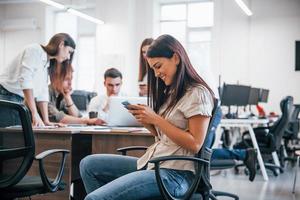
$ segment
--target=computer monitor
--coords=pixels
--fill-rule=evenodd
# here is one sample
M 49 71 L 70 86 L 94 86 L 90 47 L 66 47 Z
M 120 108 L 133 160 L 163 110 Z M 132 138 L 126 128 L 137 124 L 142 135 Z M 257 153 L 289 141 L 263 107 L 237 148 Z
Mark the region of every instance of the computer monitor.
M 248 103 L 250 105 L 257 105 L 259 101 L 260 94 L 260 90 L 262 89 L 258 88 L 251 88 L 250 91 Z
M 259 102 L 266 102 L 264 103 L 268 102 L 268 100 L 269 90 L 267 89 L 261 89 L 260 94 Z
M 228 84 L 224 84 L 222 91 L 221 101 L 221 105 L 230 106 L 245 106 L 248 104 L 250 92 L 251 87 L 250 86 L 238 85 Z

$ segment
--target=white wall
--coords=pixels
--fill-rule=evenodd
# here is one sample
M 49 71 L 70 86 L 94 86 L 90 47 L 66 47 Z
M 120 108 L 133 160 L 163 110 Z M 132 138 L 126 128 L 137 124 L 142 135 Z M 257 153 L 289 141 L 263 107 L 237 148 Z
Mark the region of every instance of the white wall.
M 0 70 L 1 68 L 4 64 L 4 48 L 3 50 L 4 46 L 4 35 L 2 31 L 0 29 Z M 4 18 L 4 7 L 2 6 L 0 6 L 0 25 L 1 23 Z
M 44 34 L 45 36 L 44 29 L 45 31 L 44 24 L 44 8 L 41 4 L 31 3 L 23 4 L 9 4 L 0 6 L 3 11 L 1 11 L 3 19 L 13 19 L 32 18 L 36 18 L 39 29 L 35 30 L 22 30 L 2 32 L 3 40 L 3 46 L 1 45 L 3 50 L 1 54 L 3 59 L 1 59 L 3 63 L 0 67 L 5 66 L 11 61 L 14 56 L 18 54 L 21 49 L 26 45 L 32 43 L 44 43 Z
M 121 70 L 123 77 L 123 91 L 129 95 L 137 95 L 138 59 L 138 51 L 141 41 L 146 37 L 151 36 L 152 30 L 151 26 L 149 27 L 149 21 L 152 21 L 151 13 L 152 13 L 151 9 L 152 3 L 148 0 L 141 2 L 138 0 L 102 0 L 96 2 L 96 12 L 99 18 L 103 19 L 106 23 L 104 25 L 98 26 L 97 33 L 97 43 L 98 47 L 97 58 L 97 63 L 99 63 L 98 73 L 99 79 L 99 87 L 97 88 L 97 92 L 104 93 L 103 82 L 103 74 L 106 69 L 110 67 L 116 67 Z
M 263 106 L 269 111 L 275 111 L 280 114 L 279 103 L 282 98 L 287 95 L 292 95 L 295 99 L 295 103 L 300 103 L 300 94 L 298 88 L 300 84 L 300 73 L 294 71 L 295 63 L 295 50 L 294 43 L 296 39 L 300 39 L 300 0 L 288 0 L 284 1 L 280 0 L 253 0 L 249 1 L 250 7 L 254 14 L 250 17 L 247 17 L 236 4 L 234 1 L 219 0 L 215 2 L 215 26 L 213 30 L 212 55 L 212 69 L 216 76 L 221 75 L 223 81 L 227 83 L 237 83 L 270 89 L 269 102 Z
M 293 95 L 295 103 L 300 103 L 300 94 L 299 90 L 300 82 L 300 72 L 295 71 L 295 41 L 300 39 L 300 0 L 263 0 L 252 0 L 252 9 L 255 14 L 251 18 L 250 43 L 249 65 L 248 68 L 250 82 L 256 85 L 270 89 L 269 102 L 266 106 L 269 110 L 275 110 L 279 113 L 279 103 L 282 98 L 287 95 Z
M 248 59 L 249 47 L 248 49 L 249 27 L 249 18 L 241 12 L 241 10 L 234 1 L 220 0 L 215 1 L 215 22 L 212 35 L 212 65 L 211 67 L 216 76 L 221 74 L 221 80 L 227 83 L 235 83 L 238 81 L 242 84 L 248 84 L 248 75 L 247 71 Z

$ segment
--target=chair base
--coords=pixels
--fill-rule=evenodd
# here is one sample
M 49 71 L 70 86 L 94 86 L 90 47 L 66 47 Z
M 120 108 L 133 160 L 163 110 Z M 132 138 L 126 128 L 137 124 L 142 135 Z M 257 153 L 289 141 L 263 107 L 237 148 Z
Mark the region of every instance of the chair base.
M 239 200 L 239 197 L 237 195 L 230 193 L 221 191 L 217 191 L 213 190 L 212 193 L 215 197 L 222 196 L 230 197 L 236 200 Z
M 8 189 L 1 189 L 0 192 L 1 200 L 8 200 L 23 197 L 29 197 L 38 194 L 43 194 L 48 192 L 45 188 L 41 179 L 39 176 L 25 176 L 18 184 Z M 61 181 L 60 188 L 59 186 L 58 190 L 64 190 L 66 184 L 62 182 Z

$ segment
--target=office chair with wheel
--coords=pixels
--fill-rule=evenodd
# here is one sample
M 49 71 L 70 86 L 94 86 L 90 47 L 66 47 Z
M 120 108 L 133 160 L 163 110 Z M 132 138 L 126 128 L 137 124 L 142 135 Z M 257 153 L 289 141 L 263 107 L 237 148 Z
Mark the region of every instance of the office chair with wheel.
M 71 95 L 73 101 L 77 108 L 82 111 L 86 111 L 88 107 L 88 105 L 91 99 L 92 98 L 98 94 L 91 92 L 90 92 L 83 90 L 74 90 L 72 94 Z
M 290 161 L 296 161 L 295 151 L 300 150 L 299 143 L 300 139 L 298 135 L 300 130 L 300 119 L 298 118 L 300 111 L 300 104 L 295 104 L 294 107 L 290 122 L 287 129 L 286 128 L 285 132 L 283 136 L 284 142 L 284 149 L 288 155 L 286 156 L 284 156 L 284 160 L 283 161 L 289 160 Z
M 30 114 L 25 105 L 13 102 L 2 100 L 0 100 L 0 110 L 5 110 L 7 114 L 12 113 L 17 120 L 7 120 L 6 125 L 15 127 L 6 127 L 8 128 L 1 127 L 0 138 L 0 194 L 1 200 L 7 200 L 22 197 L 29 197 L 33 195 L 51 192 L 55 192 L 59 190 L 63 190 L 64 186 L 61 181 L 64 171 L 66 156 L 69 151 L 61 149 L 54 149 L 45 151 L 36 156 L 35 155 L 35 142 L 31 123 Z M 58 172 L 54 180 L 47 177 L 44 167 L 44 159 L 50 155 L 59 153 L 61 154 L 62 158 Z M 33 161 L 38 161 L 40 176 L 27 176 L 28 171 L 32 165 Z
M 210 165 L 211 149 L 206 147 L 203 145 L 199 152 L 193 157 L 181 156 L 170 156 L 154 158 L 148 162 L 154 163 L 157 182 L 162 198 L 160 199 L 177 200 L 185 200 L 202 199 L 206 200 L 211 199 L 215 200 L 216 198 L 212 192 L 212 187 L 210 183 Z M 164 184 L 161 179 L 160 172 L 160 163 L 169 160 L 180 160 L 193 161 L 195 164 L 196 172 L 194 180 L 189 189 L 183 197 L 177 198 L 173 197 L 167 190 Z M 212 127 L 213 122 L 216 116 L 216 111 L 219 105 L 218 100 L 215 100 L 212 115 L 207 132 L 204 143 L 205 144 L 208 137 L 207 137 Z M 128 151 L 135 150 L 144 150 L 148 148 L 144 146 L 132 146 L 130 147 L 126 147 L 117 149 L 118 152 L 122 153 L 122 155 L 126 155 Z
M 265 157 L 268 156 L 270 157 L 273 154 L 282 150 L 282 139 L 285 132 L 290 122 L 293 109 L 293 97 L 288 96 L 281 100 L 280 105 L 281 110 L 282 114 L 279 119 L 275 122 L 273 126 L 269 127 L 259 127 L 254 129 L 255 135 L 261 152 Z M 242 142 L 234 147 L 245 148 L 253 147 L 252 142 L 249 135 L 249 132 L 245 132 L 242 138 Z M 265 163 L 265 167 L 270 170 L 272 170 L 274 175 L 277 176 L 278 174 L 277 170 L 279 169 L 282 174 L 283 172 L 283 168 L 272 163 Z

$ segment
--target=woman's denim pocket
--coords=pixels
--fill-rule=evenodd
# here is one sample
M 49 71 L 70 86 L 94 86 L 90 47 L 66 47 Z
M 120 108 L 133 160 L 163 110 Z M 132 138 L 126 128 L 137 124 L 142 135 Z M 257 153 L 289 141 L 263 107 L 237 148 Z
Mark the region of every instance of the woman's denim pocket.
M 171 194 L 175 197 L 178 197 L 183 196 L 190 186 L 192 181 L 194 177 L 193 172 L 180 170 L 168 169 L 161 169 L 161 176 L 166 187 L 170 194 Z

